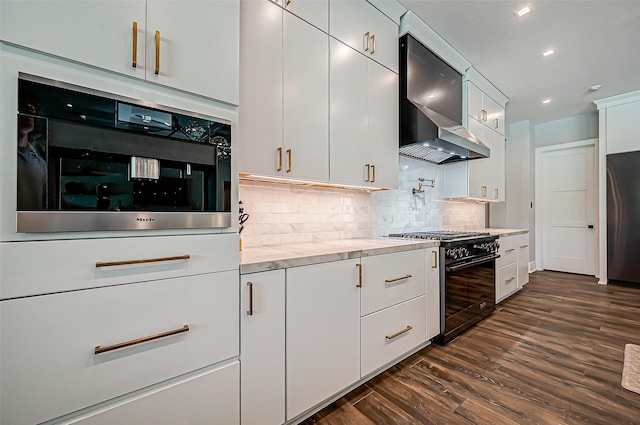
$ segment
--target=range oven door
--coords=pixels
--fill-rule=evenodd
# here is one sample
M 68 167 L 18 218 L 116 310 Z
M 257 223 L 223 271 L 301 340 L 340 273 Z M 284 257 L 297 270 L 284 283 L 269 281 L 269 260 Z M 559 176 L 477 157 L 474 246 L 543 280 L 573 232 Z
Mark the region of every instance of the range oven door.
M 495 309 L 495 261 L 500 255 L 493 254 L 471 260 L 462 260 L 446 265 L 441 276 L 441 290 L 443 305 L 442 311 L 441 326 L 442 333 L 441 338 L 444 342 L 448 342 L 473 325 L 488 316 Z

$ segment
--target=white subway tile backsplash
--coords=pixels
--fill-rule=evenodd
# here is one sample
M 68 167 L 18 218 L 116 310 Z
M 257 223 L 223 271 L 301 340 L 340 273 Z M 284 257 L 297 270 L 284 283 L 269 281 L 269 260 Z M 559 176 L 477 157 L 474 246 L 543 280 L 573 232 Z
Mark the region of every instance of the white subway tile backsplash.
M 391 232 L 415 231 L 444 228 L 465 230 L 484 226 L 484 205 L 472 203 L 457 203 L 443 201 L 442 181 L 443 173 L 442 167 L 421 161 L 400 157 L 400 189 L 368 193 L 331 190 L 305 189 L 260 184 L 252 185 L 240 184 L 239 197 L 243 202 L 245 210 L 250 216 L 242 233 L 243 246 L 255 246 L 285 243 L 295 243 L 346 238 L 356 238 L 386 236 Z M 435 188 L 423 186 L 424 193 L 413 194 L 411 189 L 418 188 L 419 177 L 435 180 Z

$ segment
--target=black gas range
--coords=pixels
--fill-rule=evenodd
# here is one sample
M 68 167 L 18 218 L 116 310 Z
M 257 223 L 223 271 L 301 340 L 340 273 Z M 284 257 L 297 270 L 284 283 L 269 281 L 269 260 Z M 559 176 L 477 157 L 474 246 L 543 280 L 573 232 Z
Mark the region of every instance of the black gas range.
M 390 237 L 430 240 L 440 240 L 440 258 L 439 262 L 440 272 L 440 328 L 441 332 L 436 341 L 445 343 L 450 341 L 472 326 L 489 316 L 495 310 L 495 260 L 500 257 L 497 253 L 499 248 L 498 236 L 483 232 L 449 231 L 428 231 L 390 234 Z

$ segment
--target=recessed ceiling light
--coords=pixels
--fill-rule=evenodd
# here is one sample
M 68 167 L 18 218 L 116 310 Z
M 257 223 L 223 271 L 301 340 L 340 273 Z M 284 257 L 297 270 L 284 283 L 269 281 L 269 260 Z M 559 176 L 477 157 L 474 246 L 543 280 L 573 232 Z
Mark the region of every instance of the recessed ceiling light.
M 74 106 L 70 103 L 68 103 L 66 105 L 68 108 L 72 108 Z
M 519 17 L 521 17 L 531 12 L 531 9 L 527 6 L 517 11 L 516 14 Z
M 554 49 L 550 49 L 542 53 L 542 56 L 546 57 L 554 54 L 555 52 L 555 50 Z
M 594 85 L 589 88 L 590 91 L 596 91 L 600 89 L 601 87 L 601 85 Z
M 551 102 L 551 99 L 544 99 L 546 100 L 542 100 L 543 105 L 544 104 L 547 104 Z

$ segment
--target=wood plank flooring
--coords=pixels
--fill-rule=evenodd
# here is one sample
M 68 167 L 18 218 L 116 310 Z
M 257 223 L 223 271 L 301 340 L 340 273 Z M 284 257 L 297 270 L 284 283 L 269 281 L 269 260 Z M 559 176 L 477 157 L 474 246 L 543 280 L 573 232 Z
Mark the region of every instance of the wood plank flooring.
M 598 285 L 595 278 L 556 272 L 545 271 L 531 274 L 529 283 L 518 293 L 499 305 L 493 315 L 445 346 L 431 345 L 361 386 L 326 408 L 301 423 L 305 425 L 379 425 L 408 424 L 477 425 L 546 424 L 640 424 L 640 395 L 624 389 L 620 386 L 625 343 L 640 344 L 640 289 L 609 285 Z

